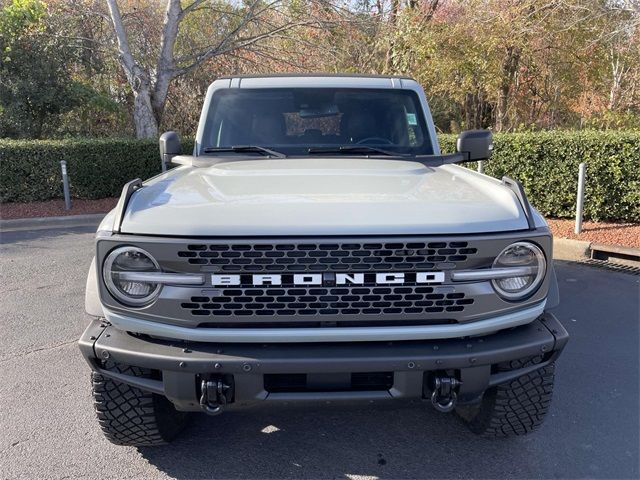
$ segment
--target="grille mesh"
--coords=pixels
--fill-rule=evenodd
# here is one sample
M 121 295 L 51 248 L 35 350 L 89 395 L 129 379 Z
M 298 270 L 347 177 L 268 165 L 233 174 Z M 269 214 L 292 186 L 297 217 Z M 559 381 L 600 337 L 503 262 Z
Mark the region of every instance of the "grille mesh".
M 437 263 L 445 262 L 454 264 L 467 261 L 469 257 L 477 254 L 477 249 L 468 246 L 468 242 L 404 242 L 400 243 L 326 243 L 310 244 L 306 243 L 276 244 L 190 244 L 184 249 L 177 252 L 178 257 L 194 265 L 216 265 L 220 271 L 235 272 L 277 272 L 366 271 L 405 271 L 434 269 Z
M 277 316 L 340 315 L 421 314 L 425 315 L 464 311 L 465 306 L 473 304 L 474 300 L 466 297 L 464 293 L 434 293 L 434 288 L 422 286 L 359 286 L 357 287 L 331 287 L 327 288 L 311 287 L 257 288 L 232 288 L 220 290 L 221 296 L 195 296 L 190 298 L 190 302 L 181 303 L 181 306 L 195 316 Z

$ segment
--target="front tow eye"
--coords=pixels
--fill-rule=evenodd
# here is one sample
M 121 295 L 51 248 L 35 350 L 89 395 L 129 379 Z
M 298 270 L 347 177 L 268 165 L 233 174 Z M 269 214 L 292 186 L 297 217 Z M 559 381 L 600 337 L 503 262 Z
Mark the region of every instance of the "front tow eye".
M 201 385 L 200 407 L 209 415 L 218 415 L 222 412 L 227 403 L 227 393 L 231 387 L 223 382 L 222 380 L 202 380 Z
M 455 389 L 463 383 L 454 377 L 440 377 L 436 376 L 434 379 L 434 386 L 431 398 L 431 402 L 435 409 L 443 413 L 451 412 L 455 407 L 457 399 L 457 395 Z

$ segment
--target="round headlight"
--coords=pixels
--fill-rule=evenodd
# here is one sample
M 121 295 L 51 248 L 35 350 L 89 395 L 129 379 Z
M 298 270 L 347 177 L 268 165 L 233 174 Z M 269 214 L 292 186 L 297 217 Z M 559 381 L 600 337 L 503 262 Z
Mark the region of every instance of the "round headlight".
M 145 272 L 159 272 L 160 268 L 155 259 L 147 252 L 137 247 L 127 246 L 118 248 L 109 253 L 103 265 L 103 277 L 108 290 L 121 303 L 132 306 L 142 306 L 148 304 L 157 297 L 161 288 L 161 284 L 147 282 L 136 279 L 134 273 Z
M 545 257 L 541 249 L 537 246 L 528 242 L 517 242 L 510 245 L 501 252 L 493 263 L 493 268 L 504 268 L 525 267 L 527 274 L 516 276 L 496 279 L 492 280 L 492 284 L 497 293 L 502 297 L 508 300 L 519 300 L 524 298 L 533 293 L 538 289 L 544 278 L 546 270 L 546 262 Z

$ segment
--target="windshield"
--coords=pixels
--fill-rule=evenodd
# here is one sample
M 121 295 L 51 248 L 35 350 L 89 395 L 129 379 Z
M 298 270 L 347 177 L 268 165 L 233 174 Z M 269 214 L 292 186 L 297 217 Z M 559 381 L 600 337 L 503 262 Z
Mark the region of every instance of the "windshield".
M 220 149 L 218 153 L 226 155 L 236 153 L 223 149 L 238 146 L 251 146 L 264 147 L 289 155 L 307 155 L 322 147 L 327 154 L 348 152 L 354 155 L 376 154 L 373 148 L 339 150 L 341 147 L 354 145 L 372 147 L 392 153 L 429 155 L 434 154 L 419 99 L 415 92 L 406 90 L 337 88 L 277 88 L 273 89 L 223 89 L 214 94 L 205 125 L 201 151 Z

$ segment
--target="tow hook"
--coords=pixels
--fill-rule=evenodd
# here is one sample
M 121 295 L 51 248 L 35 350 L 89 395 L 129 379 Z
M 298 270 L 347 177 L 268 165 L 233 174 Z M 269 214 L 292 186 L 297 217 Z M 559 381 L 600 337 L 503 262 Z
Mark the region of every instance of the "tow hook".
M 431 402 L 435 409 L 443 413 L 451 412 L 455 407 L 457 400 L 457 394 L 455 389 L 463 383 L 454 377 L 440 377 L 436 376 L 434 379 L 434 386 L 431 398 Z
M 204 412 L 212 416 L 222 413 L 227 403 L 227 393 L 231 388 L 231 386 L 226 384 L 221 380 L 202 380 L 201 385 L 201 390 L 200 405 Z

